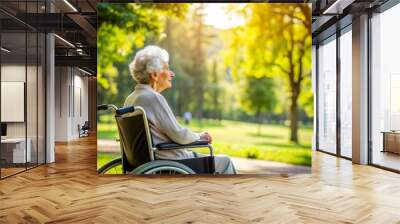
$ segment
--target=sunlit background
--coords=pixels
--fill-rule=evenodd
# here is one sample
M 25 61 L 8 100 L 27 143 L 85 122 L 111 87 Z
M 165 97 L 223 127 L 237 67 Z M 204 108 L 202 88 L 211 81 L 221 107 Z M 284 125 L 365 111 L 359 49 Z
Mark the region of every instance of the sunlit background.
M 277 172 L 276 166 L 296 172 L 306 172 L 311 164 L 311 149 L 313 110 L 313 98 L 311 84 L 311 8 L 309 4 L 224 4 L 220 3 L 198 4 L 115 4 L 103 3 L 98 5 L 99 26 L 98 33 L 98 104 L 109 103 L 122 106 L 125 99 L 133 90 L 135 84 L 129 73 L 128 66 L 136 51 L 151 43 L 166 49 L 170 55 L 170 67 L 176 75 L 173 81 L 173 87 L 163 93 L 180 122 L 195 131 L 209 131 L 213 137 L 213 145 L 217 154 L 222 153 L 231 156 L 240 173 L 264 173 Z M 107 113 L 98 113 L 98 166 L 119 155 L 119 147 L 115 140 L 119 135 L 112 115 Z M 192 119 L 186 124 L 183 120 L 183 113 L 192 113 Z
M 230 8 L 233 9 L 232 4 L 220 3 L 205 3 L 204 6 L 204 24 L 210 25 L 213 26 L 218 29 L 227 29 L 242 25 L 246 24 L 245 23 L 244 17 L 232 10 L 229 10 Z M 235 4 L 236 9 L 243 8 L 247 5 L 244 3 L 239 3 Z

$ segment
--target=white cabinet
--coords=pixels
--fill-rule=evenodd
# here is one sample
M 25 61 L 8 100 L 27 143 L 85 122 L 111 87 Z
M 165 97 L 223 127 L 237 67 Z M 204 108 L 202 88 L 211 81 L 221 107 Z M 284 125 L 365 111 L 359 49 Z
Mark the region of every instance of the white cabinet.
M 12 163 L 20 163 L 31 162 L 32 153 L 31 152 L 32 142 L 30 138 L 27 138 L 26 142 L 25 143 L 25 138 L 6 138 L 8 139 L 3 139 L 1 140 L 2 148 L 2 152 L 4 148 L 4 151 L 8 150 L 8 151 L 12 152 Z M 26 152 L 25 149 L 25 144 L 27 143 Z M 11 152 L 9 155 L 10 155 L 11 158 Z

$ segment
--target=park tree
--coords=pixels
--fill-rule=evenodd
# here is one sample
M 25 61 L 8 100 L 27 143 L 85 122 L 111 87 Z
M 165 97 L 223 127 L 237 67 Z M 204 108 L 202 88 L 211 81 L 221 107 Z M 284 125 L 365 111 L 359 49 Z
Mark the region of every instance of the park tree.
M 163 37 L 160 42 L 160 46 L 169 52 L 172 52 L 176 47 L 174 43 L 173 28 L 173 23 L 172 18 L 168 17 L 166 18 L 165 19 L 165 24 L 163 33 Z M 163 93 L 163 94 L 168 100 L 169 101 L 172 108 L 177 108 L 178 110 L 178 114 L 181 114 L 180 108 L 177 105 L 177 95 L 179 94 L 176 88 L 171 89 L 173 90 L 169 90 Z M 170 69 L 176 73 L 176 58 L 175 60 L 176 54 L 170 54 L 169 57 L 169 63 Z M 174 78 L 173 82 L 177 83 L 176 82 L 176 79 L 182 77 L 178 75 Z
M 244 111 L 251 115 L 255 115 L 257 120 L 258 126 L 258 135 L 262 134 L 261 133 L 261 128 L 263 121 L 263 113 L 272 113 L 277 103 L 274 88 L 274 83 L 272 78 L 267 77 L 263 76 L 258 78 L 253 76 L 247 76 L 242 87 L 243 94 L 242 92 L 241 96 L 242 96 L 240 101 Z
M 213 118 L 216 119 L 221 120 L 221 111 L 219 104 L 220 104 L 219 100 L 221 91 L 219 83 L 220 83 L 218 72 L 217 60 L 216 62 L 215 58 L 212 63 L 211 74 L 211 91 L 212 101 L 213 109 L 212 107 L 213 114 Z
M 285 85 L 281 88 L 286 91 L 288 96 L 288 111 L 290 123 L 290 140 L 298 143 L 299 96 L 303 95 L 308 99 L 301 102 L 305 102 L 304 107 L 312 107 L 308 95 L 303 92 L 311 92 L 311 89 L 304 89 L 304 82 L 311 79 L 311 46 L 312 42 L 311 31 L 311 4 L 288 4 L 249 4 L 237 11 L 244 17 L 246 22 L 243 26 L 231 30 L 228 36 L 231 47 L 229 51 L 225 53 L 226 60 L 237 77 L 247 73 L 257 77 L 265 76 L 283 79 Z
M 194 93 L 192 95 L 195 99 L 195 114 L 197 118 L 202 119 L 203 117 L 204 99 L 204 95 L 207 69 L 206 68 L 205 52 L 204 47 L 205 47 L 206 39 L 204 33 L 204 23 L 203 18 L 204 4 L 194 4 L 191 14 L 191 25 L 192 23 L 191 32 L 191 39 L 190 37 L 191 46 L 188 50 L 190 60 L 192 62 L 188 72 L 193 78 L 194 83 L 193 88 Z
M 190 32 L 192 29 L 191 24 L 186 21 L 190 19 L 189 15 L 186 15 L 185 20 L 181 20 L 176 18 L 167 17 L 165 19 L 164 36 L 158 44 L 169 52 L 170 52 L 170 68 L 175 74 L 173 81 L 173 85 L 174 87 L 162 93 L 171 105 L 171 106 L 177 114 L 182 116 L 184 112 L 193 110 L 195 104 L 193 99 L 196 99 L 196 94 L 193 90 L 195 84 L 193 83 L 194 78 L 191 73 L 192 66 L 192 61 L 188 60 L 192 46 L 191 41 L 186 41 L 192 38 Z
M 187 111 L 193 112 L 196 117 L 201 119 L 205 115 L 204 111 L 208 105 L 205 98 L 207 90 L 207 77 L 208 73 L 207 64 L 206 53 L 209 37 L 208 31 L 203 22 L 203 14 L 204 6 L 201 4 L 192 4 L 189 8 L 185 16 L 185 20 L 181 20 L 174 18 L 166 17 L 162 38 L 158 43 L 170 52 L 170 67 L 175 73 L 174 83 L 174 87 L 162 93 L 171 104 L 171 105 L 180 116 Z

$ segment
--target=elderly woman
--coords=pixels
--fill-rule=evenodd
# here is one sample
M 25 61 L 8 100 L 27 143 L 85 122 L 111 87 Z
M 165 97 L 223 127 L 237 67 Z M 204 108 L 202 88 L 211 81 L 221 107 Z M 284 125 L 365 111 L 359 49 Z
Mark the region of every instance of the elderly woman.
M 211 144 L 212 138 L 210 134 L 206 132 L 198 133 L 193 132 L 187 128 L 183 128 L 177 121 L 172 111 L 164 97 L 160 93 L 166 89 L 171 88 L 172 84 L 172 80 L 175 75 L 169 68 L 168 62 L 170 57 L 167 51 L 156 46 L 148 46 L 136 53 L 135 58 L 129 66 L 132 77 L 139 83 L 135 86 L 135 90 L 126 98 L 124 106 L 142 106 L 146 112 L 154 144 L 173 142 L 180 144 L 188 144 L 200 139 L 207 140 Z M 157 151 L 155 156 L 160 159 L 182 159 L 199 157 L 203 155 L 184 149 L 177 150 Z M 226 174 L 235 174 L 236 172 L 233 164 L 229 157 L 218 155 L 215 158 L 215 166 L 216 172 Z

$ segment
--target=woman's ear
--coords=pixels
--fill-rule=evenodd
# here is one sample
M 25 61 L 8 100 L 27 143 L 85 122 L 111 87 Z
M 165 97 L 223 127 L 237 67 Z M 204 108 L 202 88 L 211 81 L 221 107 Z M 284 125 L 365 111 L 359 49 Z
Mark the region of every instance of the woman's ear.
M 157 72 L 154 72 L 150 74 L 150 77 L 153 82 L 157 81 L 158 77 L 156 73 Z

